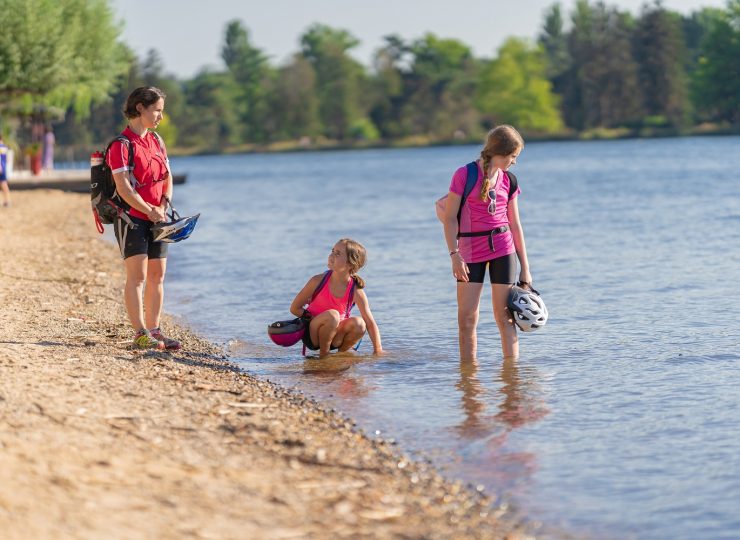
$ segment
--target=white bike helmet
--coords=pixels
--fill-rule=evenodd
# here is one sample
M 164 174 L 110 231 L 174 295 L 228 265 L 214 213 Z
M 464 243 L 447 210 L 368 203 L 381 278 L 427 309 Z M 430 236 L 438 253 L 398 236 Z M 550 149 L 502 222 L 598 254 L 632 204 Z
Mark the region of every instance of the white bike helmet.
M 511 313 L 517 326 L 524 332 L 531 332 L 545 325 L 548 318 L 548 312 L 544 302 L 537 291 L 533 289 L 528 289 L 515 285 L 512 288 L 507 301 L 507 306 Z

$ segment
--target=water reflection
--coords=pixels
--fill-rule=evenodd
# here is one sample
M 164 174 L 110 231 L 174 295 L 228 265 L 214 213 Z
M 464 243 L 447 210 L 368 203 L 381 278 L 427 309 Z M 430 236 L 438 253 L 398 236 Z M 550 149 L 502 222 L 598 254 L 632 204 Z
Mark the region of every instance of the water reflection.
M 461 360 L 460 365 L 460 379 L 455 387 L 462 392 L 461 404 L 464 415 L 463 421 L 454 428 L 460 436 L 467 439 L 478 439 L 490 433 L 494 424 L 493 420 L 484 416 L 486 405 L 484 399 L 485 390 L 482 386 L 477 376 L 478 370 L 478 362 L 471 360 Z
M 456 426 L 456 430 L 463 438 L 474 439 L 490 435 L 492 431 L 499 431 L 501 427 L 508 431 L 539 420 L 549 413 L 540 394 L 536 370 L 530 366 L 521 374 L 517 359 L 508 358 L 503 360 L 500 375 L 498 379 L 502 384 L 499 390 L 502 399 L 498 405 L 499 412 L 492 415 L 486 415 L 486 391 L 478 377 L 479 366 L 477 361 L 461 361 L 459 369 L 461 377 L 455 387 L 462 392 L 461 404 L 464 415 L 463 421 Z
M 503 360 L 500 376 L 500 380 L 503 384 L 499 391 L 505 397 L 499 405 L 500 412 L 495 417 L 501 422 L 507 425 L 512 429 L 540 420 L 550 412 L 540 394 L 537 371 L 532 367 L 527 367 L 521 375 L 517 359 L 508 358 Z
M 359 374 L 357 370 L 349 370 L 349 368 L 363 360 L 363 358 L 353 353 L 336 353 L 320 360 L 315 357 L 308 357 L 304 359 L 302 367 L 304 376 L 311 376 L 314 384 L 323 385 L 327 393 L 343 398 L 348 403 L 367 397 L 375 387 L 368 384 L 366 378 Z
M 536 455 L 529 451 L 519 448 L 517 442 L 511 440 L 510 435 L 523 426 L 537 422 L 550 413 L 544 402 L 538 381 L 538 372 L 532 367 L 520 368 L 518 359 L 503 359 L 499 376 L 493 381 L 502 383 L 497 393 L 490 394 L 478 378 L 479 364 L 475 361 L 460 361 L 460 378 L 455 387 L 462 392 L 461 407 L 465 417 L 455 428 L 458 434 L 470 444 L 481 441 L 485 450 L 477 450 L 475 459 L 464 467 L 472 470 L 479 481 L 511 494 L 515 486 L 524 484 L 537 469 Z M 491 407 L 497 402 L 496 411 Z

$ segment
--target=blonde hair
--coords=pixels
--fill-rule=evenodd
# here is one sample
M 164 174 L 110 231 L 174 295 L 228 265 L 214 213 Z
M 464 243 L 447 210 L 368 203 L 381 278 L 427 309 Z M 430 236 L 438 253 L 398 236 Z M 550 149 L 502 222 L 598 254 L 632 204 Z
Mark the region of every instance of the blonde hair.
M 524 140 L 517 130 L 512 126 L 503 124 L 496 127 L 489 131 L 487 135 L 485 144 L 480 154 L 481 164 L 484 176 L 479 196 L 481 201 L 485 201 L 488 196 L 488 191 L 492 188 L 491 184 L 490 167 L 492 160 L 494 156 L 508 156 L 517 151 L 521 151 L 524 146 Z
M 343 243 L 346 251 L 348 264 L 350 268 L 350 275 L 355 281 L 357 288 L 360 289 L 364 288 L 365 282 L 357 273 L 366 263 L 367 256 L 366 254 L 366 250 L 362 244 L 350 238 L 343 238 L 338 241 Z

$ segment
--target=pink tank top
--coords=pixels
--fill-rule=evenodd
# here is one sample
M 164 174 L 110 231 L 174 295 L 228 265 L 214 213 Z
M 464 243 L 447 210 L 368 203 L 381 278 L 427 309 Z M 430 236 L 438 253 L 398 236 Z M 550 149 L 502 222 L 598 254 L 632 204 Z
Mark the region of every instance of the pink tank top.
M 335 297 L 331 292 L 329 284 L 329 279 L 327 279 L 325 284 L 315 297 L 306 308 L 312 316 L 316 316 L 330 309 L 334 309 L 338 311 L 342 321 L 348 317 L 348 306 L 351 302 L 350 295 L 353 288 L 353 280 L 349 279 L 345 292 L 341 298 Z

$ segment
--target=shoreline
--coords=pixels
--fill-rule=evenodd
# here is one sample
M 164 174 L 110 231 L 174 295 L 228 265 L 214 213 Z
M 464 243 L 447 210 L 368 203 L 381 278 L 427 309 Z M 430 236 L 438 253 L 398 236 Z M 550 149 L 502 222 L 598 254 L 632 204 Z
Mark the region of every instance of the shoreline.
M 119 296 L 124 278 L 116 247 L 98 235 L 90 216 L 88 196 L 46 190 L 13 193 L 13 207 L 0 210 L 0 322 L 5 331 L 0 343 L 0 528 L 7 539 L 66 538 L 528 538 L 532 528 L 504 508 L 458 482 L 446 481 L 431 465 L 413 461 L 386 441 L 369 438 L 348 419 L 312 400 L 245 373 L 215 346 L 165 317 L 163 328 L 184 343 L 184 352 L 143 352 L 130 349 L 131 331 Z
M 433 141 L 423 137 L 411 137 L 404 140 L 344 143 L 337 141 L 316 141 L 305 145 L 299 141 L 283 141 L 266 144 L 245 144 L 216 151 L 212 148 L 192 147 L 179 147 L 175 144 L 168 152 L 170 157 L 221 156 L 226 155 L 253 154 L 309 153 L 338 151 L 435 148 L 449 146 L 480 146 L 482 138 L 466 138 L 458 140 Z M 587 132 L 544 135 L 525 134 L 526 143 L 541 142 L 593 142 L 623 140 L 643 140 L 675 138 L 740 136 L 740 127 L 711 127 L 695 126 L 685 130 L 654 128 L 647 128 L 641 131 L 626 128 L 608 129 L 595 129 Z M 69 163 L 86 163 L 91 151 L 100 148 L 91 146 L 59 145 L 57 148 L 58 164 Z M 70 155 L 80 157 L 70 161 L 61 158 Z

